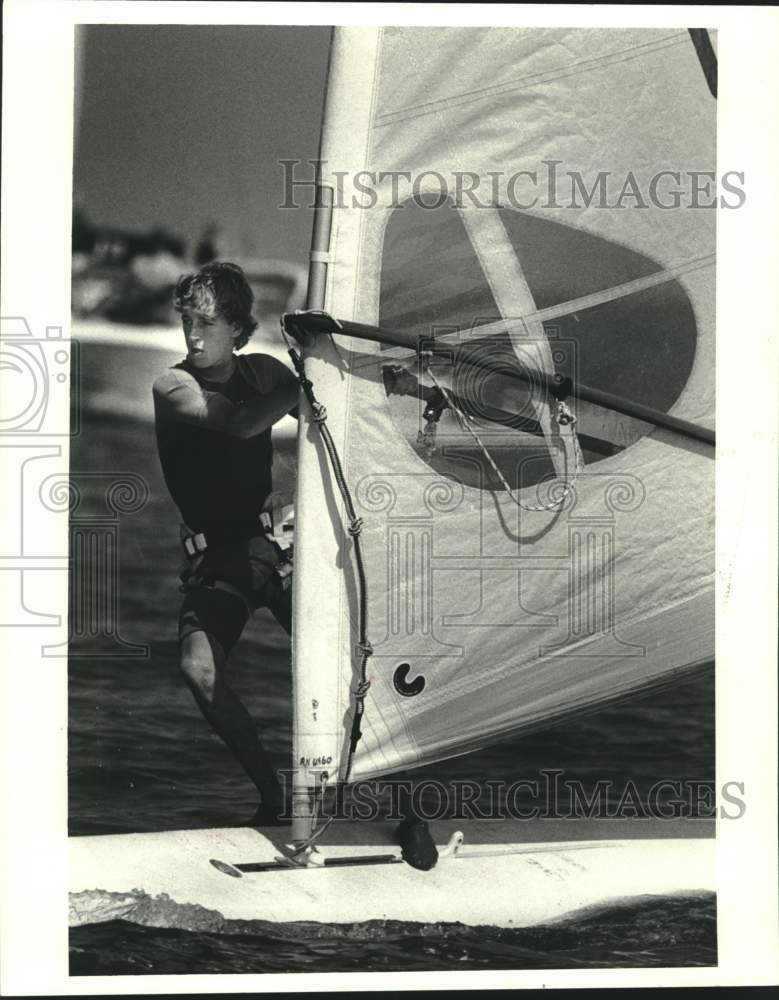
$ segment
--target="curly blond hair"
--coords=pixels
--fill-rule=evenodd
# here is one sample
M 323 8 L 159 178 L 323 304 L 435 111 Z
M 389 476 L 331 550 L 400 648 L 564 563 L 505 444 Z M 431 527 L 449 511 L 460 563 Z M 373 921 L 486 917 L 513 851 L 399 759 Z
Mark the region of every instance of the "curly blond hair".
M 174 308 L 180 313 L 185 307 L 202 312 L 210 312 L 239 327 L 241 331 L 235 342 L 236 349 L 243 348 L 258 326 L 251 313 L 254 300 L 254 295 L 242 269 L 237 264 L 226 262 L 211 262 L 194 273 L 182 275 L 177 282 L 174 293 Z

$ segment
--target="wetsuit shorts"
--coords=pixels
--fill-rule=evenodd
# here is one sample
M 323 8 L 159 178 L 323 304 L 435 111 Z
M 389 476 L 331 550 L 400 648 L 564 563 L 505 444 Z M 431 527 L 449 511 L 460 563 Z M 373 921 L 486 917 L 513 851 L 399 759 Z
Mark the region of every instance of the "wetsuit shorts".
M 216 637 L 227 655 L 238 640 L 251 613 L 266 606 L 286 631 L 291 632 L 291 601 L 292 597 L 291 574 L 281 577 L 277 571 L 283 559 L 280 549 L 264 535 L 243 541 L 226 544 L 209 545 L 195 569 L 190 568 L 183 573 L 185 596 L 179 613 L 179 641 L 197 631 L 204 631 Z

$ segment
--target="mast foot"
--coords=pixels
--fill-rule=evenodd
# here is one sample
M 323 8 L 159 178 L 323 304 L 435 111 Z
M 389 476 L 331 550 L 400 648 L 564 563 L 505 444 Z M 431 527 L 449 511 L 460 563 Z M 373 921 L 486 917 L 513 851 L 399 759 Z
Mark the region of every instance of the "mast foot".
M 406 818 L 398 826 L 395 831 L 396 838 L 401 847 L 401 854 L 404 861 L 414 868 L 425 871 L 432 869 L 437 863 L 439 855 L 436 847 L 425 821 L 415 818 Z

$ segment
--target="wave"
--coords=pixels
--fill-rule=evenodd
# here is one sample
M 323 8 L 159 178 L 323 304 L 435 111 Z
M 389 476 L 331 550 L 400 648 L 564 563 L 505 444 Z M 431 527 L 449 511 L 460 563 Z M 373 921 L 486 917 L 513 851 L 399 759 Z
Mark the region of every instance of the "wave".
M 71 928 L 114 921 L 123 921 L 147 927 L 226 935 L 266 935 L 298 941 L 303 933 L 307 939 L 342 937 L 352 940 L 377 940 L 388 934 L 412 933 L 416 936 L 447 937 L 473 933 L 474 928 L 460 923 L 419 923 L 389 920 L 372 920 L 358 923 L 336 924 L 311 921 L 282 923 L 263 920 L 227 919 L 218 911 L 196 904 L 176 902 L 165 893 L 153 896 L 138 888 L 125 893 L 95 889 L 69 894 L 69 912 Z M 715 898 L 713 893 L 701 892 L 671 897 L 647 896 L 639 900 L 589 907 L 549 924 L 535 928 L 489 928 L 494 938 L 509 938 L 519 932 L 528 933 L 543 929 L 547 931 L 580 928 L 594 921 L 600 923 L 607 914 L 613 919 L 622 914 L 634 916 L 641 908 L 662 906 L 665 920 L 674 909 L 692 902 L 711 903 Z

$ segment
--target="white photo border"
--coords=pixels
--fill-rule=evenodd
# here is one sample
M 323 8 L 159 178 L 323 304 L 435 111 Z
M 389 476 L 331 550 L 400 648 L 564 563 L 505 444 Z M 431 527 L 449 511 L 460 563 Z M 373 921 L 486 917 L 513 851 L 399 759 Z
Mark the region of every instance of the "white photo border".
M 39 648 L 52 640 L 35 626 L 0 630 L 3 652 L 2 796 L 3 800 L 1 991 L 13 995 L 375 990 L 404 989 L 736 985 L 776 983 L 778 975 L 776 757 L 777 359 L 779 186 L 776 179 L 779 145 L 773 118 L 779 103 L 779 10 L 758 7 L 505 5 L 181 3 L 30 0 L 7 0 L 4 10 L 2 316 L 24 316 L 35 337 L 69 337 L 73 131 L 73 25 L 78 23 L 323 24 L 336 23 L 705 27 L 716 30 L 719 67 L 718 172 L 743 171 L 746 203 L 738 211 L 718 210 L 717 315 L 717 788 L 727 781 L 743 783 L 746 811 L 739 820 L 717 820 L 719 964 L 717 968 L 474 972 L 70 977 L 68 971 L 66 776 L 67 678 L 64 660 L 43 659 Z M 45 540 L 56 554 L 41 578 L 34 604 L 67 613 L 67 573 L 59 571 L 68 552 L 66 511 L 57 537 Z M 19 482 L 20 450 L 0 449 L 6 487 L 2 493 L 4 524 L 16 531 L 21 512 L 32 518 Z M 41 440 L 58 453 L 64 475 L 68 469 L 68 400 L 63 392 L 51 402 L 56 421 Z M 16 575 L 0 574 L 4 599 L 18 602 Z M 21 542 L 12 536 L 3 554 L 22 554 Z

